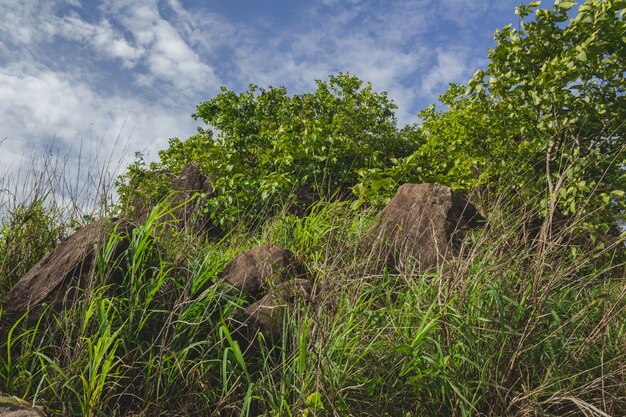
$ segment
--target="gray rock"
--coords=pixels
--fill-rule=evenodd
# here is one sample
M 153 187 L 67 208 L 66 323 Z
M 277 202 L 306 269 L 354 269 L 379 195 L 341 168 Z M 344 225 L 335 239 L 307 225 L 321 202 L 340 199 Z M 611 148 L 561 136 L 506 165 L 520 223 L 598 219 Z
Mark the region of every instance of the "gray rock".
M 72 303 L 79 295 L 79 291 L 69 290 L 73 288 L 83 289 L 87 288 L 95 263 L 96 255 L 104 240 L 115 226 L 118 234 L 130 233 L 134 227 L 130 222 L 102 219 L 84 227 L 73 234 L 40 260 L 27 274 L 23 276 L 7 294 L 4 305 L 5 312 L 9 314 L 22 314 L 32 308 L 40 305 L 45 302 L 60 305 L 66 303 Z M 114 251 L 114 261 L 126 249 L 128 242 L 122 239 Z
M 202 192 L 210 194 L 213 192 L 213 188 L 212 183 L 206 175 L 202 173 L 196 162 L 191 162 L 185 166 L 177 177 L 172 180 L 172 190 Z
M 181 172 L 172 182 L 172 189 L 175 193 L 172 203 L 174 209 L 172 213 L 173 217 L 179 221 L 179 227 L 183 228 L 191 226 L 200 231 L 207 231 L 213 228 L 209 216 L 199 216 L 200 210 L 206 201 L 201 198 L 191 199 L 195 194 L 199 193 L 205 196 L 212 196 L 214 191 L 212 181 L 201 171 L 199 166 L 194 161 L 185 166 Z

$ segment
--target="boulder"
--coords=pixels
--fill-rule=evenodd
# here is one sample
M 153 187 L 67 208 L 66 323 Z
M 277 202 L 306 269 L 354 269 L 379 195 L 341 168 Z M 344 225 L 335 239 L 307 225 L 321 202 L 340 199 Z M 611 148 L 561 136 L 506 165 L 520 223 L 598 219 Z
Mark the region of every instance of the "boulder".
M 225 281 L 234 287 L 249 294 L 255 301 L 244 310 L 246 333 L 253 331 L 244 338 L 254 337 L 254 333 L 258 330 L 264 330 L 275 342 L 282 334 L 283 317 L 286 310 L 296 305 L 299 301 L 308 299 L 312 288 L 311 281 L 303 278 L 303 268 L 296 260 L 292 252 L 287 249 L 271 245 L 261 245 L 240 253 L 224 271 Z
M 172 214 L 174 218 L 180 220 L 180 228 L 192 226 L 200 230 L 205 231 L 211 229 L 210 218 L 207 216 L 197 216 L 205 201 L 199 198 L 189 201 L 196 193 L 211 195 L 213 194 L 213 187 L 211 179 L 206 176 L 195 162 L 191 162 L 185 166 L 181 172 L 172 182 L 172 190 L 176 192 L 172 202 L 174 209 Z
M 57 247 L 42 258 L 27 274 L 23 276 L 7 294 L 3 307 L 6 313 L 21 314 L 43 303 L 50 303 L 57 305 L 72 301 L 78 294 L 74 291 L 68 291 L 73 288 L 86 289 L 95 266 L 96 255 L 104 240 L 115 227 L 118 234 L 124 235 L 131 232 L 134 226 L 130 222 L 117 220 L 102 219 L 85 226 L 57 245 Z M 121 240 L 114 250 L 113 260 L 117 258 L 128 245 L 127 240 Z
M 384 265 L 400 268 L 408 263 L 422 271 L 439 266 L 444 260 L 457 255 L 464 232 L 479 225 L 483 219 L 474 207 L 462 196 L 453 191 L 449 187 L 435 184 L 405 184 L 400 186 L 395 195 L 384 209 L 379 213 L 372 229 L 366 239 L 367 247 L 374 251 L 377 267 Z
M 247 292 L 255 297 L 262 295 L 262 292 L 278 284 L 297 278 L 300 273 L 302 268 L 297 262 L 292 252 L 287 249 L 281 247 L 270 245 L 261 245 L 245 251 L 236 256 L 229 266 L 225 270 L 225 280 L 234 287 Z
M 299 301 L 305 301 L 309 298 L 312 288 L 312 284 L 310 280 L 306 279 L 296 279 L 278 285 L 272 290 L 258 301 L 247 307 L 244 312 L 247 318 L 246 323 L 253 328 L 263 330 L 276 340 L 282 336 L 283 321 L 285 311 L 295 307 Z

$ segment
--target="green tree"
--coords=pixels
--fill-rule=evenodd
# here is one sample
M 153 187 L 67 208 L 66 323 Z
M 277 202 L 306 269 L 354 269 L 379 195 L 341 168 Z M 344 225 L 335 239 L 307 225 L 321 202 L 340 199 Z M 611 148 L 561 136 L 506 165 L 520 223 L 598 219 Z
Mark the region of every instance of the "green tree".
M 134 219 L 142 219 L 147 215 L 149 210 L 166 196 L 171 191 L 172 179 L 181 172 L 187 163 L 201 159 L 205 154 L 209 153 L 212 148 L 211 132 L 207 131 L 200 135 L 195 135 L 184 141 L 177 138 L 171 138 L 167 149 L 159 151 L 159 161 L 146 164 L 143 155 L 139 152 L 135 154 L 135 160 L 117 180 L 116 185 L 120 201 L 120 208 L 124 215 L 129 216 Z
M 456 85 L 440 98 L 446 110 L 437 110 L 433 105 L 421 113 L 425 144 L 390 172 L 398 179 L 433 180 L 461 188 L 492 184 L 497 180 L 518 190 L 522 201 L 530 195 L 544 193 L 543 209 L 549 225 L 553 216 L 584 216 L 586 228 L 595 232 L 604 232 L 624 219 L 626 207 L 625 144 L 624 138 L 626 114 L 626 27 L 624 20 L 626 0 L 586 0 L 573 15 L 575 3 L 571 1 L 556 1 L 553 9 L 539 9 L 538 1 L 516 8 L 521 22 L 518 30 L 509 25 L 495 33 L 496 47 L 489 52 L 490 63 L 485 71 L 478 70 L 466 89 Z

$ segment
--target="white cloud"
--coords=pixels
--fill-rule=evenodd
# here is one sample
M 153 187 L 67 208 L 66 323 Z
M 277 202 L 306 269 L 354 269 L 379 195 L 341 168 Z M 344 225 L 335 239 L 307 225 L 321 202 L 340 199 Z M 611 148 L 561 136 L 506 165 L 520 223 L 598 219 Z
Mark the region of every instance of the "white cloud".
M 436 63 L 421 79 L 420 88 L 420 92 L 423 96 L 432 97 L 445 91 L 449 82 L 465 83 L 471 75 L 473 69 L 478 68 L 476 60 L 472 60 L 466 50 L 446 50 L 438 49 L 436 52 Z
M 214 68 L 203 61 L 199 54 L 187 43 L 183 37 L 172 24 L 161 16 L 156 2 L 130 2 L 117 0 L 107 3 L 105 10 L 123 26 L 132 36 L 137 47 L 145 51 L 142 63 L 148 68 L 147 73 L 137 73 L 136 78 L 141 85 L 148 86 L 162 82 L 171 83 L 176 89 L 178 94 L 192 95 L 195 91 L 216 90 L 220 83 Z M 178 7 L 179 15 L 190 18 L 189 14 L 183 14 L 179 4 L 173 3 Z M 194 22 L 190 20 L 189 24 L 193 27 Z
M 42 16 L 47 16 L 51 14 L 56 5 L 56 2 L 41 2 L 34 0 L 25 0 L 18 2 L 4 1 L 0 3 L 0 16 L 2 16 L 2 25 L 0 25 L 0 34 L 4 41 L 23 46 L 26 46 L 43 38 L 45 34 L 42 30 L 41 21 Z
M 16 65 L 0 68 L 0 138 L 4 141 L 0 147 L 0 173 L 9 169 L 14 172 L 39 168 L 30 166 L 32 153 L 44 153 L 52 146 L 64 156 L 70 170 L 76 170 L 80 160 L 104 164 L 110 159 L 115 166 L 118 162 L 123 166 L 131 161 L 135 150 L 148 151 L 148 157 L 154 157 L 155 150 L 165 148 L 169 137 L 186 137 L 194 132 L 195 124 L 189 116 L 192 109 L 173 108 L 159 103 L 147 103 L 139 99 L 120 96 L 109 96 L 96 91 L 79 80 L 72 79 L 68 75 L 27 65 Z
M 497 2 L 490 2 L 486 0 L 474 0 L 469 2 L 466 0 L 439 0 L 438 9 L 439 14 L 444 18 L 463 26 L 468 24 L 475 23 L 475 18 L 486 13 L 489 7 L 498 7 Z
M 98 53 L 102 53 L 109 57 L 122 60 L 124 67 L 129 68 L 135 66 L 137 60 L 144 55 L 144 50 L 139 46 L 131 45 L 124 37 L 121 33 L 114 28 L 108 20 L 103 19 L 97 24 L 92 24 L 84 21 L 77 16 L 67 16 L 63 18 L 56 20 L 57 24 L 54 30 L 58 36 L 62 36 L 68 39 L 84 43 L 94 48 Z
M 174 16 L 173 23 L 161 16 L 157 1 L 140 2 L 119 0 L 105 1 L 100 8 L 101 15 L 96 22 L 86 20 L 75 12 L 63 11 L 58 2 L 39 2 L 32 0 L 24 0 L 24 4 L 0 4 L 0 13 L 3 17 L 3 26 L 0 30 L 0 40 L 7 41 L 16 47 L 0 42 L 0 53 L 19 59 L 24 59 L 25 54 L 36 55 L 36 48 L 52 43 L 55 38 L 75 42 L 94 52 L 93 58 L 120 60 L 124 68 L 144 87 L 168 88 L 173 87 L 177 95 L 192 96 L 199 91 L 216 91 L 221 84 L 215 68 L 207 63 L 193 45 L 205 53 L 232 40 L 226 37 L 231 27 L 226 21 L 208 13 L 192 14 L 175 0 L 168 0 Z
M 446 90 L 449 82 L 463 83 L 485 62 L 472 56 L 476 33 L 470 33 L 484 15 L 508 7 L 502 4 L 494 5 L 482 0 L 471 2 L 460 0 L 443 0 L 439 2 L 410 0 L 355 2 L 349 4 L 332 0 L 318 0 L 301 21 L 284 31 L 259 34 L 256 41 L 239 44 L 236 54 L 237 79 L 261 84 L 286 85 L 292 90 L 300 91 L 312 88 L 314 79 L 323 79 L 339 70 L 348 71 L 373 84 L 375 89 L 387 91 L 398 105 L 397 115 L 400 125 L 417 121 L 416 112 Z M 443 50 L 441 42 L 453 42 Z
M 246 35 L 246 31 L 230 22 L 224 17 L 212 12 L 206 8 L 198 8 L 191 10 L 186 9 L 179 0 L 167 0 L 167 4 L 174 13 L 168 21 L 175 27 L 178 32 L 193 49 L 205 56 L 213 58 L 217 58 L 216 54 L 223 48 L 234 49 Z
M 151 29 L 154 34 L 154 42 L 145 46 L 150 47 L 150 52 L 146 59 L 152 75 L 157 78 L 169 81 L 177 87 L 186 90 L 191 90 L 205 86 L 217 87 L 218 80 L 212 67 L 202 62 L 200 58 L 185 42 L 171 25 L 163 20 L 158 20 Z
M 264 85 L 288 85 L 291 92 L 309 90 L 314 87 L 313 79 L 327 79 L 328 75 L 340 71 L 347 71 L 373 84 L 373 89 L 387 91 L 399 106 L 398 117 L 401 124 L 415 122 L 415 116 L 410 110 L 414 108 L 418 89 L 412 85 L 410 79 L 418 71 L 424 69 L 429 62 L 428 56 L 434 54 L 426 46 L 426 40 L 421 37 L 427 21 L 423 3 L 417 6 L 411 1 L 390 3 L 374 13 L 361 3 L 352 5 L 328 3 L 333 9 L 330 15 L 325 7 L 313 7 L 303 19 L 315 24 L 292 27 L 289 31 L 264 37 L 263 40 L 240 45 L 236 52 L 237 79 Z

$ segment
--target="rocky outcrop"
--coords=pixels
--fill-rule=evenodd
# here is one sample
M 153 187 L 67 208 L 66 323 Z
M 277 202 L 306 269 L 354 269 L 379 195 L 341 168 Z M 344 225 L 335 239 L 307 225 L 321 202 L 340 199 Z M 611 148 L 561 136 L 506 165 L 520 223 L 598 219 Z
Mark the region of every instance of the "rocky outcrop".
M 479 225 L 482 219 L 476 209 L 464 197 L 445 186 L 434 184 L 405 184 L 400 186 L 395 195 L 385 208 L 377 216 L 376 221 L 366 240 L 367 247 L 374 251 L 373 255 L 378 267 L 385 265 L 398 268 L 408 264 L 422 271 L 439 266 L 444 260 L 457 255 L 464 232 Z
M 55 305 L 70 304 L 79 296 L 81 291 L 87 288 L 94 268 L 97 252 L 105 240 L 114 229 L 118 235 L 125 235 L 131 232 L 134 226 L 130 222 L 117 220 L 102 219 L 85 226 L 57 245 L 55 249 L 43 257 L 27 274 L 23 276 L 7 294 L 3 307 L 6 313 L 13 314 L 21 314 L 43 303 L 50 303 Z M 113 252 L 113 262 L 127 247 L 128 243 L 126 239 L 121 239 Z
M 177 177 L 172 180 L 172 190 L 184 191 L 201 192 L 211 194 L 213 191 L 213 185 L 209 178 L 201 172 L 200 168 L 196 162 L 191 162 L 185 166 Z
M 275 339 L 279 339 L 282 334 L 284 315 L 287 310 L 309 300 L 312 288 L 312 284 L 310 280 L 306 279 L 296 279 L 292 281 L 283 283 L 272 290 L 258 301 L 252 304 L 245 309 L 245 314 L 248 319 L 248 323 L 254 327 L 262 329 Z

